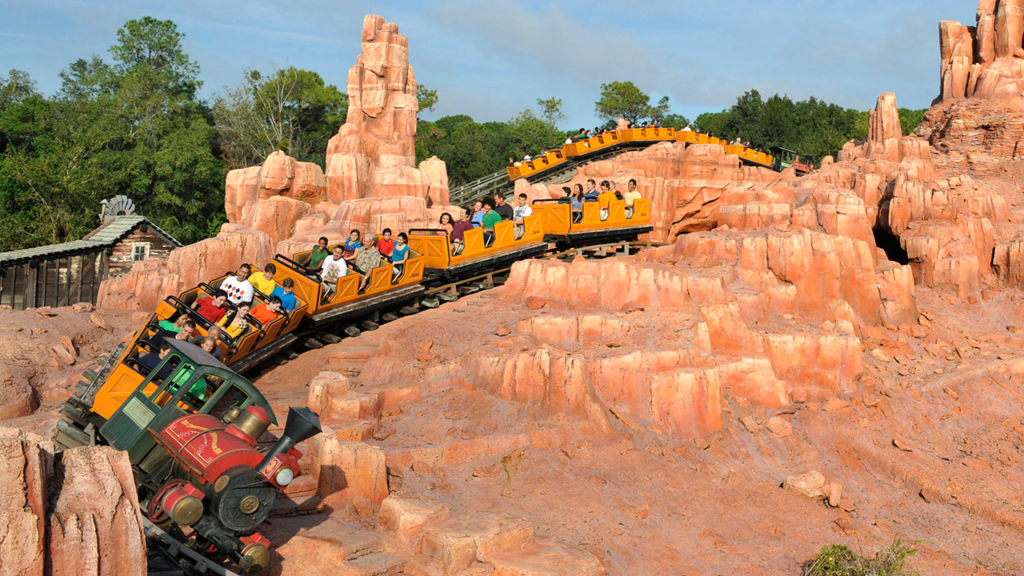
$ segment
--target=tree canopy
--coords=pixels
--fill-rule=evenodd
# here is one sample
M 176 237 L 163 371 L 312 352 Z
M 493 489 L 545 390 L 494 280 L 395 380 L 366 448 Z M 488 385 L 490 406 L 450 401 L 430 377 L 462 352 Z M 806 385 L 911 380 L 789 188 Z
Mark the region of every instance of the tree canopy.
M 660 99 L 657 105 L 651 106 L 650 101 L 650 96 L 641 91 L 633 82 L 613 82 L 601 86 L 600 98 L 595 104 L 596 115 L 602 120 L 613 124 L 618 118 L 622 118 L 634 124 L 646 119 L 652 120 L 662 118 L 668 114 L 670 109 L 669 100 L 667 96 Z
M 816 162 L 828 155 L 835 155 L 849 140 L 866 140 L 868 112 L 848 109 L 813 98 L 795 102 L 787 96 L 773 95 L 765 101 L 757 90 L 750 90 L 737 98 L 736 104 L 723 112 L 701 114 L 695 122 L 701 130 L 729 140 L 738 138 L 756 148 L 766 150 L 778 145 L 811 156 Z M 914 130 L 925 112 L 900 109 L 904 135 Z
M 111 64 L 98 57 L 77 60 L 61 73 L 62 87 L 54 98 L 46 99 L 23 87 L 33 85 L 26 75 L 11 75 L 22 88 L 0 114 L 0 141 L 4 146 L 0 160 L 0 248 L 5 250 L 77 239 L 98 225 L 99 201 L 121 193 L 130 197 L 142 213 L 184 243 L 207 237 L 223 220 L 223 168 L 215 153 L 215 132 L 208 109 L 197 99 L 199 67 L 181 50 L 182 35 L 173 23 L 148 17 L 130 21 L 118 33 L 118 43 L 110 48 Z
M 217 98 L 213 107 L 213 114 L 219 135 L 222 152 L 229 169 L 241 168 L 260 164 L 272 152 L 280 150 L 300 161 L 316 163 L 324 167 L 327 144 L 347 115 L 348 103 L 347 96 L 332 85 L 327 85 L 317 73 L 292 67 L 277 69 L 267 75 L 255 70 L 246 71 L 243 81 Z

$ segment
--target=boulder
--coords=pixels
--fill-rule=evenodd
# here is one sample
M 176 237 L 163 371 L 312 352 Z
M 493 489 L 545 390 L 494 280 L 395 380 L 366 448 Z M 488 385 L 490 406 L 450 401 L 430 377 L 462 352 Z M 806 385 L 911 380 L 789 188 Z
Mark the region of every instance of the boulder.
M 388 496 L 387 475 L 384 452 L 381 448 L 360 442 L 340 442 L 331 430 L 326 430 L 312 440 L 310 473 L 317 482 L 317 494 L 327 502 L 338 501 L 349 504 L 354 497 L 361 496 L 378 505 Z

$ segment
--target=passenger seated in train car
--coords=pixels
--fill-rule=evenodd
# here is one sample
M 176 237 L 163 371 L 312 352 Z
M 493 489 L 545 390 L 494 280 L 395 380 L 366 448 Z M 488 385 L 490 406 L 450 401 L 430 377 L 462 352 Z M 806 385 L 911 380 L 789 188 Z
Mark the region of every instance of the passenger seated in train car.
M 331 252 L 328 248 L 329 240 L 325 237 L 320 237 L 316 246 L 313 247 L 309 263 L 307 264 L 307 268 L 310 273 L 315 273 L 321 270 L 323 261 L 329 256 Z
M 350 268 L 354 265 L 357 251 L 362 247 L 360 230 L 354 229 L 350 231 L 350 235 L 343 245 L 343 257 Z
M 237 306 L 240 302 L 251 301 L 254 295 L 254 289 L 248 278 L 251 272 L 251 267 L 247 264 L 242 264 L 239 268 L 235 276 L 228 276 L 221 284 L 220 289 L 226 292 L 229 301 Z
M 690 124 L 687 124 L 682 130 L 682 131 L 687 132 L 692 132 L 693 130 Z
M 208 339 L 214 342 L 218 341 L 223 330 L 218 325 L 212 325 L 207 330 L 206 336 L 197 336 L 188 341 L 194 345 L 201 347 L 205 350 L 203 343 Z M 219 346 L 215 346 L 212 352 L 206 351 L 219 361 L 221 357 L 221 350 Z
M 488 198 L 484 200 L 483 209 L 483 231 L 485 248 L 492 245 L 495 237 L 494 226 L 502 220 L 501 218 L 493 208 L 494 202 L 493 198 Z
M 600 194 L 596 187 L 596 181 L 593 179 L 587 179 L 587 189 L 584 195 L 584 202 L 598 202 Z
M 622 196 L 625 203 L 625 214 L 626 218 L 632 218 L 634 210 L 634 201 L 643 197 L 637 190 L 637 181 L 634 179 L 630 179 L 627 185 L 627 192 Z
M 452 218 L 450 214 L 445 212 L 440 215 L 439 220 L 439 229 L 444 231 L 450 236 L 453 230 Z
M 533 157 L 528 153 L 524 156 L 524 162 L 528 162 L 532 161 Z
M 252 303 L 247 301 L 238 304 L 236 309 L 233 314 L 222 319 L 218 324 L 232 339 L 236 339 L 241 335 L 246 332 L 249 326 L 249 313 L 252 307 Z
M 324 299 L 326 301 L 330 300 L 333 296 L 337 287 L 338 280 L 346 275 L 348 271 L 348 267 L 343 255 L 343 249 L 340 245 L 334 247 L 332 256 L 326 259 L 323 264 L 321 271 L 321 277 L 323 281 Z
M 382 232 L 381 237 L 377 242 L 377 248 L 386 261 L 390 261 L 393 251 L 395 243 L 392 237 L 392 232 L 390 228 L 385 228 Z
M 518 240 L 522 238 L 525 232 L 525 218 L 532 215 L 532 209 L 527 203 L 528 199 L 526 193 L 521 193 L 517 198 L 517 205 L 513 211 L 514 233 L 515 240 Z
M 456 220 L 452 224 L 452 231 L 449 237 L 451 242 L 451 250 L 453 256 L 458 256 L 464 251 L 464 233 L 474 228 L 473 224 L 469 218 L 471 209 L 467 207 L 462 207 L 458 210 Z
M 167 355 L 170 350 L 170 345 L 166 343 L 161 343 L 158 349 L 141 356 L 138 359 L 140 365 L 143 369 L 142 372 L 144 376 L 148 376 Z M 163 378 L 170 373 L 170 367 L 166 366 L 161 372 L 159 377 Z
M 170 319 L 163 320 L 158 323 L 158 327 L 162 330 L 168 331 L 176 333 L 180 331 L 183 324 L 188 320 L 188 316 L 184 314 L 180 314 L 176 320 L 172 322 Z
M 271 322 L 276 319 L 281 311 L 281 299 L 272 296 L 266 301 L 256 306 L 250 311 L 249 315 L 259 321 L 264 328 Z
M 508 166 L 512 167 L 515 163 L 515 160 L 511 157 L 509 157 L 508 162 Z
M 272 294 L 277 285 L 274 279 L 277 269 L 275 263 L 271 262 L 264 267 L 264 272 L 257 272 L 250 276 L 249 281 L 257 291 L 264 295 L 268 295 Z
M 662 128 L 662 123 L 660 118 L 654 120 L 654 127 L 659 129 Z
M 192 336 L 195 330 L 196 326 L 194 322 L 190 320 L 186 320 L 182 325 L 181 331 L 175 332 L 164 330 L 159 331 L 149 339 L 155 346 L 167 339 L 174 339 L 187 342 Z
M 611 202 L 615 200 L 615 195 L 611 188 L 611 184 L 607 179 L 601 182 L 601 190 L 598 199 L 600 210 L 600 218 L 603 222 L 608 219 Z
M 581 184 L 577 183 L 575 186 L 575 192 L 572 196 L 570 202 L 571 203 L 572 219 L 573 223 L 578 223 L 582 220 L 583 214 L 584 190 Z
M 475 228 L 483 228 L 483 201 L 478 200 L 474 204 L 473 210 L 470 218 L 471 222 Z
M 500 193 L 495 193 L 493 199 L 494 197 L 493 211 L 495 212 L 500 216 L 501 220 L 510 220 L 513 218 L 514 212 L 513 208 L 505 200 L 504 194 Z
M 282 308 L 285 312 L 290 314 L 295 308 L 297 303 L 297 299 L 293 292 L 294 288 L 294 280 L 291 278 L 285 278 L 280 285 L 273 291 L 272 296 L 279 298 L 282 303 Z
M 409 257 L 410 249 L 407 243 L 409 239 L 405 233 L 399 233 L 395 245 L 394 253 L 392 258 L 393 268 L 393 283 L 397 282 L 401 277 L 404 272 L 405 264 Z
M 213 293 L 212 297 L 205 297 L 197 299 L 190 307 L 197 312 L 204 318 L 212 323 L 217 323 L 222 319 L 228 310 L 227 303 L 227 293 L 219 289 Z
M 207 336 L 202 338 L 198 345 L 202 350 L 219 360 L 221 355 L 220 347 L 217 344 L 217 339 L 211 336 Z
M 364 291 L 369 280 L 373 270 L 382 264 L 383 258 L 379 250 L 376 245 L 378 241 L 373 235 L 368 234 L 364 239 L 364 245 L 360 250 L 356 262 L 356 267 L 363 275 L 360 280 L 359 292 Z

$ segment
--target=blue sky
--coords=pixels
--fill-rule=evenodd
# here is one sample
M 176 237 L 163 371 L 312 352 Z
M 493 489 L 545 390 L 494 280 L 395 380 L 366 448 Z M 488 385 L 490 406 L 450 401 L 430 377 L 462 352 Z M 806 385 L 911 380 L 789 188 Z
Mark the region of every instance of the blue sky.
M 240 81 L 245 68 L 264 70 L 291 65 L 313 70 L 344 91 L 348 68 L 356 61 L 363 15 L 377 12 L 410 37 L 410 57 L 420 83 L 439 91 L 439 106 L 422 117 L 432 119 L 451 114 L 469 114 L 479 121 L 509 119 L 541 98 L 560 97 L 569 119 L 562 128 L 597 125 L 593 110 L 602 83 L 628 79 L 656 97 L 669 95 L 675 112 L 689 116 L 730 106 L 741 93 L 753 87 L 765 94 L 784 93 L 798 100 L 813 95 L 850 108 L 869 109 L 881 92 L 894 91 L 901 107 L 927 108 L 939 89 L 938 22 L 947 19 L 973 24 L 977 4 L 971 0 L 641 0 L 562 0 L 558 3 L 529 0 L 372 1 L 368 0 L 178 0 L 174 1 L 0 0 L 0 74 L 12 68 L 27 70 L 46 94 L 59 88 L 58 73 L 76 59 L 98 54 L 105 58 L 120 26 L 130 19 L 148 15 L 173 20 L 186 35 L 185 49 L 200 64 L 205 98 Z

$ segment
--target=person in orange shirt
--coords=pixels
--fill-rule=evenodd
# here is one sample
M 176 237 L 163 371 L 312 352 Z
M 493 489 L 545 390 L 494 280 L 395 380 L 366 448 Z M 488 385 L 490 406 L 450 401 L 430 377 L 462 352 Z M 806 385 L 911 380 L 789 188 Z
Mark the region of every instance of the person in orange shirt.
M 615 193 L 611 189 L 610 181 L 606 180 L 601 182 L 601 192 L 598 198 L 600 209 L 600 217 L 602 221 L 608 220 L 610 203 L 616 199 Z
M 257 320 L 258 320 L 261 326 L 265 327 L 278 317 L 282 303 L 279 297 L 273 296 L 265 302 L 253 308 L 249 314 Z

